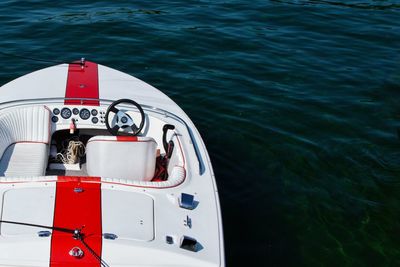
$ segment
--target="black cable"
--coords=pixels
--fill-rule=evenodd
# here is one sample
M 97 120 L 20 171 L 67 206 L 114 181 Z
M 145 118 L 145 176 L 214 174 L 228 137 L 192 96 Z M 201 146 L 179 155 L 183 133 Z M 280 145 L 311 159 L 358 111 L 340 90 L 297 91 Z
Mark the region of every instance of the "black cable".
M 49 63 L 56 64 L 71 64 L 80 65 L 83 63 L 79 62 L 71 62 L 69 63 L 56 61 L 50 60 L 39 59 L 30 57 L 13 54 L 0 51 L 0 54 L 11 57 L 13 57 L 30 60 L 33 61 Z
M 101 266 L 105 267 L 109 267 L 109 265 L 91 248 L 84 240 L 84 236 L 81 232 L 81 229 L 73 229 L 58 227 L 35 224 L 19 222 L 12 221 L 0 220 L 0 223 L 4 223 L 20 225 L 48 229 L 72 234 L 73 238 L 80 241 L 93 256 L 100 262 Z
M 60 227 L 44 226 L 46 225 L 33 224 L 20 222 L 10 221 L 0 220 L 0 223 L 4 223 L 20 225 L 35 227 L 43 228 L 48 229 L 54 230 L 67 233 L 75 234 L 76 232 L 76 230 L 65 228 Z
M 101 266 L 105 267 L 109 267 L 109 266 L 95 251 L 84 241 L 83 236 L 79 236 L 81 237 L 77 239 L 81 241 L 81 242 L 92 255 L 100 262 Z

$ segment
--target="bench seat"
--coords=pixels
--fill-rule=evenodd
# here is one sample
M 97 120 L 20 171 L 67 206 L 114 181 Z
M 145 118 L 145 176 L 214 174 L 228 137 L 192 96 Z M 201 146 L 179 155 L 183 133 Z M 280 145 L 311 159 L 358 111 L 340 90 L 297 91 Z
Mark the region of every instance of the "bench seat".
M 48 158 L 50 134 L 50 112 L 44 105 L 36 106 L 19 107 L 2 110 L 0 114 L 0 176 L 14 177 L 37 176 L 45 175 Z

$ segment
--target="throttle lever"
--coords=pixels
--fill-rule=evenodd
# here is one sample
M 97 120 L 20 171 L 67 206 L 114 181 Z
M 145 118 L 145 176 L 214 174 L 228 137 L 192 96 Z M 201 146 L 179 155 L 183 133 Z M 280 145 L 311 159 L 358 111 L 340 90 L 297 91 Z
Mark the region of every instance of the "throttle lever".
M 175 126 L 170 124 L 165 124 L 163 127 L 163 136 L 162 138 L 163 142 L 163 146 L 166 153 L 168 154 L 168 149 L 169 151 L 168 147 L 169 147 L 167 140 L 167 135 L 166 137 L 168 130 L 174 130 L 175 128 Z

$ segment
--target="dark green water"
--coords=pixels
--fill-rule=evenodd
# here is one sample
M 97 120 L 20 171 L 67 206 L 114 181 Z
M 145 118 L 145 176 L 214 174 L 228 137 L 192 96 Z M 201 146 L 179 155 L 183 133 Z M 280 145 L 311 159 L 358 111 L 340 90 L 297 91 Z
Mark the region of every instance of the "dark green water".
M 400 1 L 369 0 L 351 1 L 320 0 L 266 1 L 97 1 L 8 1 L 0 1 L 0 48 L 4 52 L 52 60 L 69 61 L 83 57 L 134 75 L 157 87 L 175 100 L 189 115 L 198 127 L 209 149 L 217 178 L 223 212 L 227 266 L 400 266 L 400 21 Z M 0 80 L 2 84 L 21 75 L 46 66 L 45 64 L 1 55 Z

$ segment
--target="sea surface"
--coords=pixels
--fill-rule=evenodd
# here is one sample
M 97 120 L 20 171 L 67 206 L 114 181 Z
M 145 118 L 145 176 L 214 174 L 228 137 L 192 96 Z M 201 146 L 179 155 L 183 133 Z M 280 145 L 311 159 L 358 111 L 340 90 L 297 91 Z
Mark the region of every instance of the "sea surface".
M 90 1 L 42 0 L 28 1 L 4 0 L 0 3 L 0 52 L 58 62 L 68 62 L 83 57 L 131 74 L 159 88 L 179 104 L 195 122 L 208 148 L 216 175 L 222 207 L 227 266 L 400 266 L 400 0 L 362 0 L 354 1 L 322 0 L 186 1 Z M 19 76 L 53 64 L 22 59 L 1 54 L 0 83 L 5 83 Z

